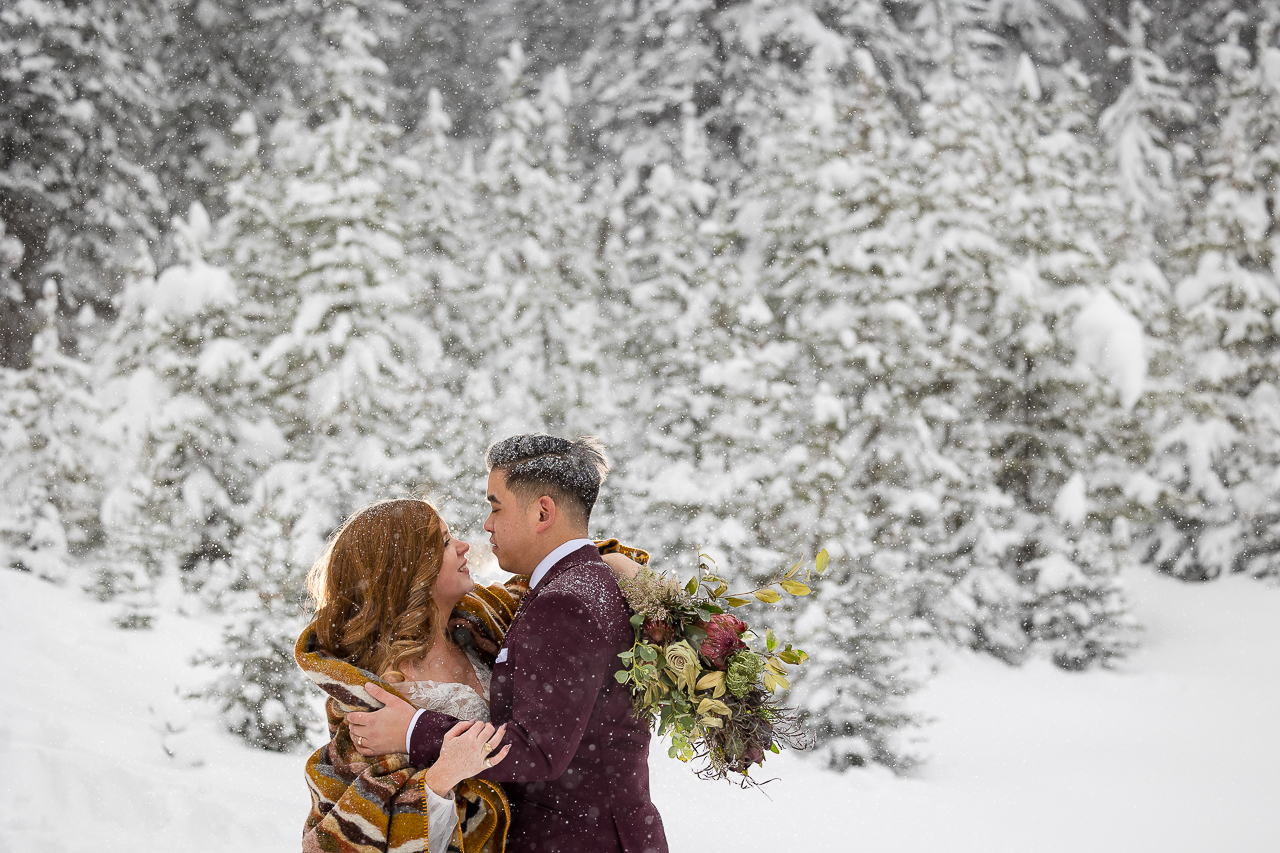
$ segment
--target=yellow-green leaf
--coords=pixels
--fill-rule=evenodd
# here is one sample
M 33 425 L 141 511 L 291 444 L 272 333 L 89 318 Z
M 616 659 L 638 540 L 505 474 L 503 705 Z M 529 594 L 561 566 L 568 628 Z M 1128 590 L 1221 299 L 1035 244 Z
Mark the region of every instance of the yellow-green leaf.
M 730 596 L 725 599 L 726 604 L 731 607 L 739 607 L 749 603 L 749 599 L 746 599 L 739 597 Z
M 771 588 L 764 588 L 753 593 L 757 600 L 766 603 L 775 603 L 781 599 L 781 595 L 776 591 Z
M 724 684 L 724 676 L 723 672 L 717 670 L 708 673 L 698 680 L 698 690 L 707 690 L 718 684 Z
M 713 695 L 717 698 L 725 691 L 725 673 L 721 671 L 713 671 L 704 675 L 697 681 L 696 688 L 699 690 L 713 689 Z
M 825 548 L 817 554 L 815 562 L 816 571 L 820 574 L 827 568 L 829 561 L 829 555 Z
M 788 689 L 790 685 L 788 680 L 784 677 L 780 676 L 766 670 L 762 676 L 763 683 L 766 689 L 772 692 L 781 689 Z
M 777 675 L 781 676 L 785 675 L 785 667 L 774 658 L 768 658 L 765 662 L 766 668 Z
M 785 591 L 793 595 L 802 596 L 810 594 L 812 590 L 807 586 L 799 581 L 791 580 L 783 580 L 779 583 Z
M 696 577 L 691 578 L 685 586 L 685 592 L 689 595 L 693 595 L 697 591 L 698 585 L 698 578 Z
M 799 571 L 801 567 L 802 563 L 801 562 L 797 562 L 790 567 L 787 571 L 784 576 L 786 578 L 791 578 L 795 576 Z

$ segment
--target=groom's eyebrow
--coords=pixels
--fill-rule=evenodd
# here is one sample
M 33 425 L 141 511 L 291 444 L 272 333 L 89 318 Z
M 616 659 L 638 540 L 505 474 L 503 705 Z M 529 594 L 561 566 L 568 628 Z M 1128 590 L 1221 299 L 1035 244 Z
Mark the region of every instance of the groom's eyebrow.
M 487 495 L 487 500 L 492 504 L 500 504 L 500 500 L 493 494 Z

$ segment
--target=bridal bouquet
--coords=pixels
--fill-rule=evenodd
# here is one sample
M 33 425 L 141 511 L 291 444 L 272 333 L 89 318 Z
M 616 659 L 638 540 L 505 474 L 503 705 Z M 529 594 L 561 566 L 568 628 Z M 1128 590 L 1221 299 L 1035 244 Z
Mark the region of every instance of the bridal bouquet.
M 802 576 L 799 562 L 768 584 L 743 593 L 731 594 L 708 555 L 699 554 L 699 573 L 684 585 L 645 566 L 635 577 L 620 584 L 631 608 L 635 640 L 631 649 L 619 655 L 625 666 L 614 675 L 619 683 L 631 685 L 639 715 L 647 716 L 659 735 L 671 735 L 670 755 L 685 762 L 706 757 L 708 763 L 697 775 L 719 780 L 737 773 L 744 785 L 755 784 L 748 774 L 752 765 L 763 764 L 766 751 L 778 753 L 781 746 L 801 750 L 811 745 L 811 739 L 801 728 L 797 711 L 782 706 L 773 694 L 788 687 L 787 666 L 805 662 L 807 653 L 779 640 L 769 629 L 761 639 L 746 622 L 729 612 L 752 602 L 776 603 L 784 593 L 799 596 L 811 594 L 810 579 L 825 570 L 829 557 L 824 549 Z

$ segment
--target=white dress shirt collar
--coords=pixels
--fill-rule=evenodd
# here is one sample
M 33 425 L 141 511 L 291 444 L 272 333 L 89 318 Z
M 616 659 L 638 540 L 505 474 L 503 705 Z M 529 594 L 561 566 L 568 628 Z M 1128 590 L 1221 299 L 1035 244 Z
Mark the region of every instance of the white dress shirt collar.
M 585 538 L 580 538 L 567 541 L 556 548 L 542 559 L 531 576 L 528 589 L 532 590 L 558 562 L 566 556 L 588 545 L 595 545 L 592 540 Z

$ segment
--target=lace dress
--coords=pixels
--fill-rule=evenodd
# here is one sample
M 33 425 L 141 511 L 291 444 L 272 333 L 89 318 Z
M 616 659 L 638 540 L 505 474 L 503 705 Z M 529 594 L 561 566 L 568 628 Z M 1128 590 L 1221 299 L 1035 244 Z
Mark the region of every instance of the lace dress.
M 483 692 L 481 696 L 469 685 L 450 682 L 420 681 L 404 682 L 402 685 L 411 703 L 416 707 L 446 714 L 464 720 L 490 721 L 489 704 L 492 671 L 471 652 L 466 652 Z M 454 796 L 440 797 L 428 787 L 426 791 L 429 827 L 428 832 L 428 853 L 445 853 L 458 822 Z

